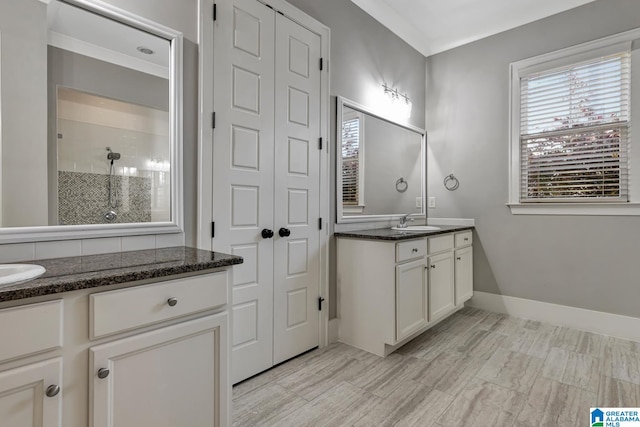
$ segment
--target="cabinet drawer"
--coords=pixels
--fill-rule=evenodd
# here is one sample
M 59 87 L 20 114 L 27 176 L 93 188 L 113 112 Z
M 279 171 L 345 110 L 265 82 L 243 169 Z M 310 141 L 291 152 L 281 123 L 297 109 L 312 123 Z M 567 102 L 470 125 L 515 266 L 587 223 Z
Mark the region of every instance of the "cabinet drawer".
M 455 247 L 457 248 L 472 245 L 472 231 L 466 231 L 464 232 L 456 233 L 455 236 Z
M 206 310 L 221 306 L 227 303 L 227 271 L 209 274 L 182 279 L 94 294 L 90 296 L 90 318 L 91 324 L 90 331 L 92 339 L 133 329 Z
M 449 250 L 452 250 L 454 247 L 454 238 L 453 234 L 446 234 L 448 235 L 437 236 L 428 238 L 428 253 L 432 254 Z
M 63 308 L 62 299 L 43 303 L 33 304 L 0 310 L 0 362 L 63 347 L 62 346 L 62 324 Z
M 425 256 L 427 252 L 427 247 L 425 239 L 421 239 L 417 240 L 413 240 L 404 242 L 397 243 L 396 248 L 396 261 L 400 262 L 421 257 Z

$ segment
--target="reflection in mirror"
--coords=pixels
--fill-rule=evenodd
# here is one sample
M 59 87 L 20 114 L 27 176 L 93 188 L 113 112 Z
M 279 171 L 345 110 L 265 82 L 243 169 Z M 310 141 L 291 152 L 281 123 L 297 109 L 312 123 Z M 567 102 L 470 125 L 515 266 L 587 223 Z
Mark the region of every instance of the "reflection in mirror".
M 337 174 L 337 222 L 368 221 L 390 219 L 409 213 L 420 215 L 424 214 L 423 205 L 425 186 L 425 167 L 424 131 L 409 125 L 396 123 L 376 115 L 365 107 L 338 96 L 338 153 L 341 153 L 338 163 Z
M 179 228 L 181 216 L 177 211 L 177 163 L 180 151 L 179 75 L 181 34 L 103 3 L 90 0 L 75 0 L 43 2 L 39 0 L 7 0 L 0 3 L 0 89 L 1 147 L 0 220 L 3 230 L 9 227 L 47 227 L 53 231 L 71 230 L 78 226 L 114 224 L 111 230 L 117 230 L 117 224 L 171 223 Z

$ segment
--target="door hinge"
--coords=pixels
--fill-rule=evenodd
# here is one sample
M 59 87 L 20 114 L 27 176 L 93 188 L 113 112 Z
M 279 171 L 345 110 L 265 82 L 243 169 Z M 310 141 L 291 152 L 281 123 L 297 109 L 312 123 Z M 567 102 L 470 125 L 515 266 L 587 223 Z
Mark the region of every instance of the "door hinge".
M 215 2 L 213 5 L 213 21 L 216 21 L 217 19 L 217 5 Z
M 318 297 L 318 310 L 321 311 L 322 311 L 322 303 L 326 300 L 322 297 Z
M 322 218 L 319 218 L 318 221 L 318 229 L 321 230 L 322 230 Z
M 212 128 L 215 129 L 216 125 L 216 114 L 214 111 L 212 114 Z
M 319 68 L 322 72 L 323 68 L 323 58 L 321 57 L 319 61 Z
M 319 138 L 318 145 L 318 149 L 321 150 L 323 149 L 323 138 Z
M 211 222 L 211 238 L 214 238 L 215 236 L 215 222 Z

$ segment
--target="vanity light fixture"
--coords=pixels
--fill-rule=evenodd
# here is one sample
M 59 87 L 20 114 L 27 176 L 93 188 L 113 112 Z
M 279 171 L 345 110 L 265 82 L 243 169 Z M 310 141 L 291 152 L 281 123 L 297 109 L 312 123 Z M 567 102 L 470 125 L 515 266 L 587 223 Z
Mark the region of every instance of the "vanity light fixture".
M 400 93 L 397 88 L 392 88 L 386 84 L 386 82 L 382 84 L 384 92 L 390 99 L 394 109 L 396 109 L 398 117 L 407 120 L 411 117 L 412 104 L 410 99 L 406 93 L 404 94 Z
M 405 94 L 401 94 L 397 89 L 398 88 L 392 88 L 385 83 L 382 84 L 382 85 L 384 89 L 384 93 L 386 94 L 394 101 L 400 100 L 401 98 L 404 99 L 405 103 L 409 104 L 411 102 L 410 101 L 409 97 Z

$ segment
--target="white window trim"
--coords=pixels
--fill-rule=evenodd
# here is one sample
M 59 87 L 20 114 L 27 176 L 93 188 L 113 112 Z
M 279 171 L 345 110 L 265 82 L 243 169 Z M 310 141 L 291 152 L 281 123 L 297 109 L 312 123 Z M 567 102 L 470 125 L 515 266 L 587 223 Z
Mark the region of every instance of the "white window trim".
M 625 216 L 640 215 L 640 165 L 640 138 L 640 130 L 631 132 L 629 163 L 629 202 L 599 203 L 590 201 L 567 203 L 520 203 L 520 77 L 538 71 L 547 70 L 579 62 L 613 50 L 620 50 L 622 44 L 628 45 L 640 37 L 640 28 L 516 62 L 510 64 L 509 169 L 509 193 L 507 205 L 513 215 L 620 215 Z M 640 124 L 640 47 L 633 44 L 631 51 L 631 83 L 630 130 L 635 122 Z

